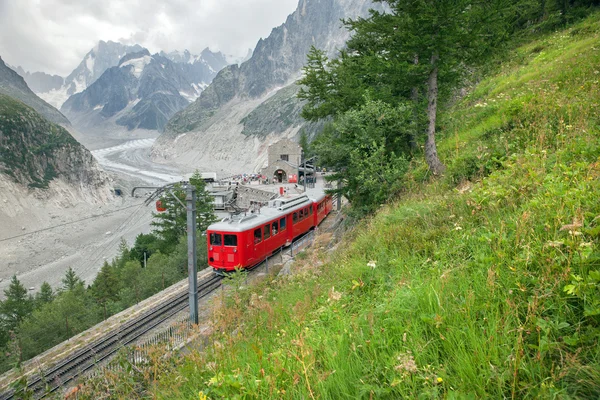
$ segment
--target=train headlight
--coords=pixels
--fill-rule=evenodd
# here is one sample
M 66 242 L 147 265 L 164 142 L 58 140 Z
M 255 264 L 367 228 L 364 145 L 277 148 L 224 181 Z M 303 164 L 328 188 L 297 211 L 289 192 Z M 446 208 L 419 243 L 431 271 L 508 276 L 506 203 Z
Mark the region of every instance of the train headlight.
M 213 249 L 212 245 L 211 247 L 210 245 L 209 250 L 212 251 Z
M 237 253 L 237 249 L 235 247 L 233 250 L 234 253 Z

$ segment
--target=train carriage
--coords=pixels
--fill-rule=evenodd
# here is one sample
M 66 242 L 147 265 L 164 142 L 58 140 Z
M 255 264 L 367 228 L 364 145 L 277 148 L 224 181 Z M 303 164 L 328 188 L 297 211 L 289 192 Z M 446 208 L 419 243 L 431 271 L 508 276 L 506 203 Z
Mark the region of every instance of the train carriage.
M 258 212 L 235 215 L 231 216 L 209 226 L 207 230 L 208 264 L 217 272 L 229 272 L 239 268 L 249 268 L 261 262 L 282 247 L 290 245 L 295 238 L 307 232 L 317 226 L 331 210 L 331 197 L 319 191 L 308 194 L 304 194 L 291 198 L 281 198 L 270 201 L 268 207 L 261 208 Z

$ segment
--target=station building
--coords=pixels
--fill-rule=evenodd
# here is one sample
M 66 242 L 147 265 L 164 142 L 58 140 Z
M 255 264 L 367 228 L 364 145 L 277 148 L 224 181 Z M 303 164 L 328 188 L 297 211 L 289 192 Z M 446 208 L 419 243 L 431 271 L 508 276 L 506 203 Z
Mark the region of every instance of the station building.
M 299 166 L 301 161 L 301 156 L 302 150 L 299 144 L 289 139 L 283 139 L 270 145 L 267 150 L 268 158 L 268 163 L 266 167 L 261 170 L 261 174 L 265 176 L 272 182 L 274 177 L 278 183 L 287 183 L 290 175 L 297 175 Z

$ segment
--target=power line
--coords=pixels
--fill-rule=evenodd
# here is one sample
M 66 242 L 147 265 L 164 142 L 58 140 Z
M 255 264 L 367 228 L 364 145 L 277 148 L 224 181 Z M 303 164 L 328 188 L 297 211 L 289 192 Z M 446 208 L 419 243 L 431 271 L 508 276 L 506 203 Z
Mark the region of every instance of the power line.
M 77 220 L 68 222 L 61 224 L 42 229 L 10 237 L 2 239 L 0 239 L 0 242 L 2 242 L 22 237 L 54 229 L 65 226 L 84 221 L 92 219 L 101 217 L 112 214 L 131 208 L 139 206 L 145 204 L 142 202 L 116 210 L 115 210 L 101 214 L 99 214 Z
M 115 241 L 120 237 L 116 235 L 116 232 L 121 230 L 124 226 L 130 223 L 138 212 L 144 207 L 145 203 L 144 201 L 143 203 L 139 204 L 139 208 L 134 211 L 115 231 L 115 233 L 113 236 L 103 247 L 97 254 L 98 254 L 94 259 L 89 265 L 95 265 L 103 256 L 105 252 Z

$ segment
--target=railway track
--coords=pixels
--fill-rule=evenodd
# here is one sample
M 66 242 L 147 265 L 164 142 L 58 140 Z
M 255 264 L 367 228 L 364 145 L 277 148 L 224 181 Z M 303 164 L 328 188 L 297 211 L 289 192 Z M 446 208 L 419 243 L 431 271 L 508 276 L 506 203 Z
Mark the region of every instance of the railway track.
M 38 399 L 55 392 L 100 363 L 107 360 L 125 346 L 130 344 L 152 329 L 188 307 L 188 294 L 186 290 L 130 321 L 122 325 L 116 330 L 98 339 L 85 347 L 78 350 L 65 359 L 38 375 L 33 376 L 27 384 L 27 390 L 33 393 L 33 397 Z M 222 276 L 212 275 L 198 284 L 198 297 L 202 298 L 213 292 L 216 288 L 220 287 Z M 9 400 L 16 399 L 13 389 L 0 394 L 0 400 Z
M 188 301 L 188 291 L 185 290 L 159 305 L 122 325 L 116 330 L 102 337 L 73 353 L 68 357 L 38 375 L 33 375 L 27 385 L 27 391 L 33 392 L 33 398 L 38 399 L 43 398 L 59 390 L 83 374 L 89 371 L 102 362 L 106 361 L 123 347 L 129 345 L 146 333 L 189 306 Z M 214 274 L 198 283 L 198 298 L 202 298 L 208 295 L 221 286 L 222 276 Z M 312 230 L 296 238 L 290 246 L 291 254 L 303 247 L 304 242 L 312 236 Z M 0 400 L 16 400 L 15 394 L 13 390 L 0 393 Z M 267 259 L 249 269 L 248 272 L 252 273 L 270 261 Z M 283 252 L 283 248 L 270 256 L 272 257 Z

